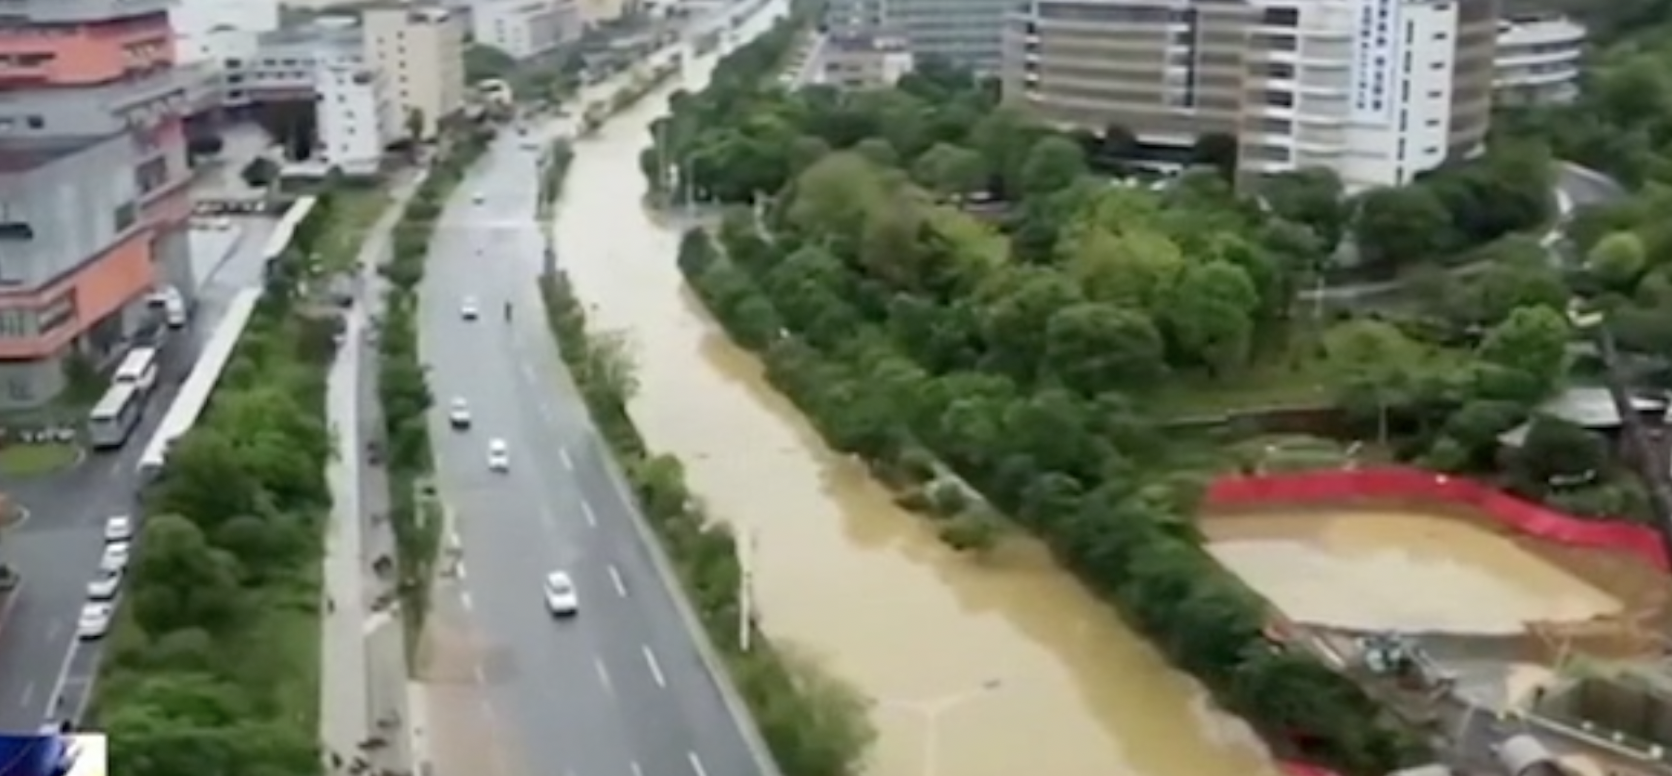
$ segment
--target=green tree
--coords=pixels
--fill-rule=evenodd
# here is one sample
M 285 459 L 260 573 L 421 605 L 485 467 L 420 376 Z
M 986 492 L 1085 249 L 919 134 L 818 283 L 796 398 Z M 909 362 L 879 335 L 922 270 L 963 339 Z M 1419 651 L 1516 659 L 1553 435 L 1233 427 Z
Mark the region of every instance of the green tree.
M 1375 417 L 1377 422 L 1377 439 L 1385 442 L 1388 437 L 1388 410 L 1408 400 L 1423 359 L 1421 348 L 1392 325 L 1377 320 L 1357 319 L 1337 324 L 1324 334 L 1323 351 L 1330 370 L 1336 402 L 1350 413 L 1362 417 Z
M 1261 194 L 1273 212 L 1283 219 L 1309 228 L 1318 239 L 1324 250 L 1332 249 L 1342 238 L 1349 212 L 1346 203 L 1343 184 L 1338 175 L 1330 168 L 1308 168 L 1271 176 L 1261 183 Z
M 1514 458 L 1515 471 L 1521 481 L 1540 490 L 1567 482 L 1593 480 L 1607 463 L 1607 454 L 1604 442 L 1600 437 L 1573 423 L 1539 413 L 1534 417 Z
M 185 628 L 202 628 L 218 633 L 231 623 L 243 599 L 238 582 L 241 571 L 236 560 L 230 553 L 213 547 L 195 524 L 180 515 L 153 515 L 146 521 L 144 535 L 145 551 L 136 557 L 133 578 L 133 604 L 136 620 L 148 633 L 164 633 Z
M 1374 189 L 1362 197 L 1352 231 L 1361 256 L 1367 261 L 1389 267 L 1397 267 L 1418 261 L 1438 259 L 1455 244 L 1449 213 L 1444 204 L 1430 189 L 1420 186 Z
M 1045 332 L 1043 360 L 1046 368 L 1069 387 L 1087 396 L 1117 388 L 1140 388 L 1149 385 L 1165 371 L 1164 344 L 1154 322 L 1142 313 L 1102 303 L 1086 303 L 1061 308 L 1048 319 Z
M 1526 393 L 1520 397 L 1530 401 L 1548 393 L 1565 373 L 1568 361 L 1567 346 L 1571 336 L 1571 326 L 1562 313 L 1546 307 L 1522 307 L 1515 310 L 1503 321 L 1489 331 L 1478 349 L 1478 354 L 1483 361 L 1525 377 L 1530 383 Z
M 1607 289 L 1627 293 L 1634 287 L 1644 271 L 1647 263 L 1646 249 L 1640 237 L 1634 233 L 1626 231 L 1612 232 L 1600 240 L 1586 253 L 1586 269 Z
M 912 177 L 920 184 L 941 195 L 954 197 L 982 190 L 986 185 L 989 174 L 985 160 L 975 151 L 948 143 L 938 143 L 919 156 L 912 166 Z
M 1024 160 L 1020 175 L 1021 192 L 1026 198 L 1045 196 L 1067 188 L 1088 172 L 1083 148 L 1066 138 L 1051 136 L 1040 139 L 1032 146 Z
M 1253 330 L 1251 314 L 1258 306 L 1258 295 L 1246 272 L 1236 265 L 1220 261 L 1187 266 L 1170 295 L 1170 303 L 1161 315 L 1181 357 L 1207 367 L 1216 375 L 1243 363 L 1248 356 Z

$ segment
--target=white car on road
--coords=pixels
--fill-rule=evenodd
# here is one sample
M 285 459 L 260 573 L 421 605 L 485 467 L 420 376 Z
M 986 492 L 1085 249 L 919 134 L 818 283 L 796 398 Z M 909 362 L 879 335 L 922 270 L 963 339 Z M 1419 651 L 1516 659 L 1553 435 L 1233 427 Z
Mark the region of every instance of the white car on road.
M 543 593 L 546 605 L 551 614 L 555 616 L 572 616 L 578 614 L 578 595 L 573 582 L 567 573 L 559 570 L 550 572 L 545 578 Z
M 126 542 L 132 540 L 134 533 L 134 524 L 130 515 L 117 515 L 106 518 L 104 529 L 104 537 L 107 542 Z
M 96 577 L 87 584 L 87 596 L 94 601 L 109 601 L 115 598 L 120 588 L 124 573 L 119 569 L 100 569 Z
M 113 571 L 121 571 L 126 569 L 131 557 L 131 545 L 127 542 L 111 542 L 105 546 L 99 566 L 100 570 Z
M 461 397 L 457 397 L 452 400 L 449 410 L 449 423 L 455 429 L 468 429 L 472 424 L 472 417 L 466 400 Z
M 479 309 L 475 298 L 466 296 L 463 300 L 461 306 L 461 317 L 467 321 L 475 321 L 479 316 Z
M 483 192 L 478 191 L 473 194 L 472 199 L 475 204 L 480 205 L 485 203 L 485 196 Z
M 114 604 L 99 602 L 91 602 L 84 605 L 80 613 L 78 620 L 77 632 L 78 638 L 85 640 L 96 640 L 104 637 L 109 631 L 114 612 Z
M 487 454 L 488 466 L 491 471 L 503 473 L 509 471 L 509 461 L 508 448 L 504 440 L 495 438 L 490 441 Z

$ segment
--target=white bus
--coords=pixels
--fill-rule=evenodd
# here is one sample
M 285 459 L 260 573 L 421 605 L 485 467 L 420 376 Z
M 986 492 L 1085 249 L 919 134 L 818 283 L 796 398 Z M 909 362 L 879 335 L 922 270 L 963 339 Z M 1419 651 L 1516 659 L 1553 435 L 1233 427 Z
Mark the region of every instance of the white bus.
M 118 385 L 132 384 L 136 386 L 142 394 L 148 392 L 155 386 L 158 368 L 158 352 L 156 348 L 148 347 L 141 347 L 133 349 L 125 356 L 114 374 L 113 384 Z
M 121 447 L 127 440 L 141 416 L 145 396 L 136 384 L 115 384 L 109 389 L 90 413 L 88 427 L 91 444 L 94 449 L 107 450 Z

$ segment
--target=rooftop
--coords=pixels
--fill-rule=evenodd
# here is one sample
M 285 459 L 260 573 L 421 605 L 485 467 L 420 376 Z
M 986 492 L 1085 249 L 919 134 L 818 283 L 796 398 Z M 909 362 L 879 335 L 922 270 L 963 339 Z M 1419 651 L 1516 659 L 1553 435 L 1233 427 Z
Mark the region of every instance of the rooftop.
M 1535 413 L 1566 421 L 1583 428 L 1598 431 L 1616 428 L 1621 425 L 1621 419 L 1607 388 L 1591 386 L 1570 388 L 1540 405 Z M 1629 398 L 1633 406 L 1639 413 L 1662 413 L 1668 411 L 1669 401 L 1664 397 L 1636 395 Z M 1530 427 L 1530 422 L 1505 433 L 1498 438 L 1504 445 L 1519 446 L 1524 441 Z

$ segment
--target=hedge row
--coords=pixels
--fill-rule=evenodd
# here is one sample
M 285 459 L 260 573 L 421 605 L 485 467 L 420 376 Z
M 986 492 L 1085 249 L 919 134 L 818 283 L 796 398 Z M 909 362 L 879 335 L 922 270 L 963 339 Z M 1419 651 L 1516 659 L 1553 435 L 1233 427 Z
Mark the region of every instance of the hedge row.
M 583 112 L 582 135 L 589 135 L 597 131 L 608 119 L 628 110 L 670 81 L 682 71 L 681 63 L 675 62 L 658 66 L 649 73 L 635 78 L 628 84 L 613 94 L 605 101 L 588 105 Z
M 392 256 L 380 271 L 389 280 L 379 335 L 378 391 L 384 416 L 385 453 L 390 474 L 390 520 L 396 539 L 396 563 L 408 650 L 415 648 L 429 607 L 429 585 L 443 527 L 421 500 L 419 490 L 432 470 L 432 453 L 426 415 L 433 402 L 418 349 L 419 287 L 423 280 L 430 241 L 448 199 L 493 140 L 492 130 L 472 126 L 444 141 L 444 147 L 406 207 L 392 234 Z
M 121 607 L 104 658 L 89 722 L 121 743 L 109 753 L 112 771 L 132 776 L 176 776 L 183 773 L 236 772 L 277 776 L 318 776 L 318 736 L 322 529 L 332 503 L 324 472 L 334 448 L 325 415 L 325 383 L 342 321 L 333 308 L 307 306 L 298 301 L 308 262 L 320 239 L 349 225 L 338 220 L 327 191 L 297 231 L 290 249 L 273 265 L 266 295 L 257 307 L 198 425 L 175 442 L 159 480 L 147 488 L 140 544 L 128 570 Z M 61 705 L 50 712 L 56 717 L 76 712 Z

